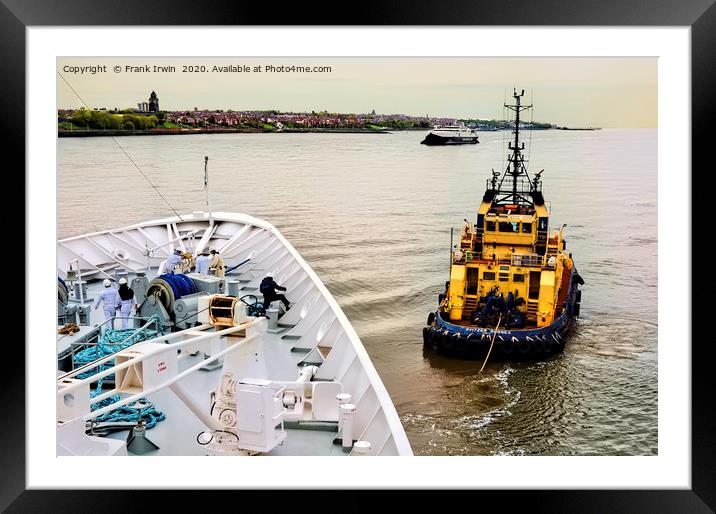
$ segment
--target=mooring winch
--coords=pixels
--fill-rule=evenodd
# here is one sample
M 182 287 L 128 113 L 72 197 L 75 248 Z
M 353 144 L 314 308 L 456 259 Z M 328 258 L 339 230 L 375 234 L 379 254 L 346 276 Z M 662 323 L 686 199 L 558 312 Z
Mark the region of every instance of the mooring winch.
M 137 299 L 140 303 L 138 313 L 141 317 L 159 316 L 165 326 L 174 326 L 179 329 L 191 328 L 201 322 L 197 315 L 200 310 L 199 299 L 211 295 L 223 295 L 226 284 L 222 278 L 204 275 L 196 273 L 188 274 L 163 274 L 151 281 L 146 288 L 146 296 L 143 300 Z

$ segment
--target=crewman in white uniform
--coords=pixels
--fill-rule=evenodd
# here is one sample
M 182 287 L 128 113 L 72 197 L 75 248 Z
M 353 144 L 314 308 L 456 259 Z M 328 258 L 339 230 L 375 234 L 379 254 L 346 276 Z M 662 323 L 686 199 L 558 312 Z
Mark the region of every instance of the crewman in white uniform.
M 168 257 L 165 263 L 163 273 L 167 274 L 171 274 L 175 273 L 175 270 L 181 261 L 181 251 L 177 249 Z
M 121 305 L 121 299 L 116 289 L 112 288 L 110 279 L 105 279 L 103 283 L 104 287 L 103 291 L 100 294 L 95 304 L 94 309 L 97 310 L 101 302 L 104 305 L 103 309 L 105 318 L 106 321 L 112 318 L 115 314 L 117 310 Z
M 119 288 L 118 293 L 121 300 L 121 310 L 122 328 L 125 329 L 129 327 L 129 318 L 131 314 L 132 308 L 137 303 L 132 289 L 128 287 L 126 278 L 123 277 L 119 279 Z
M 211 259 L 210 260 L 209 253 L 204 249 L 197 257 L 195 261 L 196 265 L 196 273 L 207 275 L 209 274 L 209 267 Z

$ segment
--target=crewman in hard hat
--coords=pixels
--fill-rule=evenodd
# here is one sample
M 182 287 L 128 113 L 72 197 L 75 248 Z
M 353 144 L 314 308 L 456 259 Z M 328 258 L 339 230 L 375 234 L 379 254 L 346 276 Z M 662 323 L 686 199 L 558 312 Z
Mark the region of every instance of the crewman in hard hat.
M 105 318 L 105 322 L 115 316 L 117 309 L 119 309 L 121 305 L 121 299 L 116 289 L 112 288 L 110 279 L 105 279 L 103 283 L 104 287 L 103 291 L 100 294 L 93 308 L 97 310 L 101 302 L 104 306 L 103 309 Z
M 211 250 L 212 258 L 209 267 L 210 270 L 214 271 L 214 274 L 218 277 L 225 277 L 225 264 L 222 257 L 220 256 L 219 252 L 215 250 Z
M 197 256 L 195 261 L 196 267 L 196 273 L 207 275 L 209 274 L 210 263 L 211 259 L 208 252 L 204 250 Z
M 122 322 L 122 329 L 128 328 L 129 324 L 129 319 L 132 310 L 132 306 L 136 306 L 137 304 L 133 290 L 128 287 L 126 278 L 122 277 L 119 281 L 119 287 L 118 291 L 121 301 L 121 310 L 120 310 Z
M 181 261 L 181 251 L 177 248 L 173 253 L 173 254 L 168 257 L 165 263 L 163 273 L 167 274 L 171 274 L 175 273 L 175 270 L 179 265 Z

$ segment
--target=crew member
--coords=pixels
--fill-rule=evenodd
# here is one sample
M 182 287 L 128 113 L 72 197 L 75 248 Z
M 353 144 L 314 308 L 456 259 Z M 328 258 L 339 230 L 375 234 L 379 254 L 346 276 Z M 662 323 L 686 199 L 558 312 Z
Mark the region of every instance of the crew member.
M 472 227 L 470 223 L 467 219 L 464 219 L 464 224 L 462 228 L 461 235 L 461 240 L 468 240 L 472 239 Z
M 165 263 L 163 272 L 166 274 L 174 274 L 176 269 L 181 261 L 181 251 L 177 248 L 173 253 L 173 254 L 168 257 Z
M 274 301 L 279 300 L 284 304 L 286 312 L 290 308 L 290 304 L 284 294 L 276 294 L 276 289 L 286 292 L 286 288 L 278 285 L 271 276 L 267 276 L 262 281 L 260 285 L 260 291 L 264 298 L 264 309 L 268 309 L 269 305 Z
M 137 303 L 132 289 L 128 287 L 126 278 L 122 277 L 119 281 L 119 287 L 118 291 L 121 301 L 121 310 L 120 310 L 122 322 L 122 329 L 128 328 L 129 324 L 129 317 L 133 306 L 136 308 Z
M 510 312 L 514 309 L 515 305 L 515 295 L 514 295 L 511 290 L 508 294 L 506 302 L 507 304 L 507 308 L 508 312 Z M 514 292 L 517 293 L 517 291 Z
M 218 277 L 225 277 L 225 264 L 222 257 L 220 256 L 219 252 L 215 250 L 211 250 L 212 258 L 209 267 L 210 270 L 214 271 L 214 274 Z
M 104 289 L 100 294 L 93 308 L 97 310 L 100 304 L 103 304 L 103 308 L 105 319 L 106 321 L 112 318 L 115 314 L 117 309 L 119 309 L 121 305 L 121 300 L 117 290 L 111 287 L 111 282 L 108 278 L 103 281 Z
M 211 260 L 207 251 L 202 251 L 197 257 L 195 261 L 196 265 L 196 272 L 200 274 L 208 275 L 209 273 L 210 262 Z

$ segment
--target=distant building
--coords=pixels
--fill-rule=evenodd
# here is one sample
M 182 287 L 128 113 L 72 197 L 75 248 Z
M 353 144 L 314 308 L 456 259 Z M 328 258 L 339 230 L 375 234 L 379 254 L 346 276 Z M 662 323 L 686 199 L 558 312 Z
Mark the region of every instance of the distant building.
M 147 102 L 139 102 L 137 105 L 139 113 L 140 112 L 148 112 L 149 110 L 149 103 Z
M 149 101 L 148 104 L 148 111 L 151 112 L 155 112 L 159 111 L 159 103 L 158 98 L 155 92 L 153 90 L 150 95 Z

